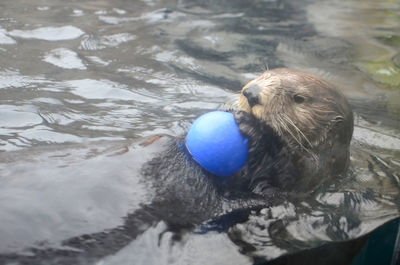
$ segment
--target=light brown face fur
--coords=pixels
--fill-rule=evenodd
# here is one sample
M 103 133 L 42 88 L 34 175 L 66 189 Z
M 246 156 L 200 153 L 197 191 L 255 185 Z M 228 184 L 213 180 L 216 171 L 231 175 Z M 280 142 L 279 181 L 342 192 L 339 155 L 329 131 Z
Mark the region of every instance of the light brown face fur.
M 241 95 L 239 99 L 239 109 L 250 113 L 273 128 L 289 145 L 297 149 L 305 150 L 310 153 L 314 153 L 321 144 L 329 142 L 331 146 L 337 142 L 344 145 L 348 145 L 352 137 L 353 125 L 353 117 L 352 112 L 345 98 L 337 89 L 327 82 L 311 74 L 299 71 L 295 71 L 282 68 L 267 71 L 257 78 L 251 81 L 243 87 Z M 257 103 L 249 104 L 249 99 L 244 96 L 246 89 L 258 87 L 256 90 L 259 96 Z

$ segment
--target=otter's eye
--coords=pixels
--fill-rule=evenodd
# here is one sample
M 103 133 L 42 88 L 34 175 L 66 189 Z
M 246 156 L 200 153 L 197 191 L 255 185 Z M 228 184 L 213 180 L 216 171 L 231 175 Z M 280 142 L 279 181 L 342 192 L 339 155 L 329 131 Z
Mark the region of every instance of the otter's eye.
M 306 100 L 305 99 L 303 96 L 299 95 L 294 95 L 294 97 L 293 98 L 296 103 L 302 103 Z

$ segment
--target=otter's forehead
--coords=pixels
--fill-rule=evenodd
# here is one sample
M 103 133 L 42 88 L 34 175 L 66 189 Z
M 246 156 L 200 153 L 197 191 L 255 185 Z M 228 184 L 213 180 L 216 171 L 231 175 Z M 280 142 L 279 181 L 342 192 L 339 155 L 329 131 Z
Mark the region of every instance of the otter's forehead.
M 255 85 L 262 89 L 265 88 L 277 88 L 281 86 L 281 81 L 280 77 L 271 73 L 267 72 L 265 72 L 265 73 L 254 79 L 248 83 L 243 87 L 243 90 L 247 88 Z
M 292 97 L 297 95 L 303 97 L 304 99 L 308 99 L 307 103 L 325 103 L 334 101 L 338 102 L 345 101 L 343 94 L 332 85 L 320 78 L 312 74 L 300 71 L 296 71 L 284 68 L 277 68 L 279 69 L 270 70 L 265 72 L 261 75 L 248 83 L 242 88 L 242 93 L 248 98 L 246 94 L 253 94 L 258 93 L 260 97 L 258 100 L 261 105 L 268 103 L 275 103 L 270 100 L 278 100 L 284 97 Z
M 287 93 L 297 93 L 305 95 L 312 95 L 317 96 L 322 93 L 326 94 L 326 90 L 332 89 L 327 83 L 315 76 L 307 73 L 298 71 L 294 71 L 287 69 L 273 69 L 275 70 L 270 70 L 264 73 L 244 86 L 243 89 L 244 90 L 250 87 L 258 86 L 261 93 L 268 93 L 280 91 L 279 95 L 283 95 Z

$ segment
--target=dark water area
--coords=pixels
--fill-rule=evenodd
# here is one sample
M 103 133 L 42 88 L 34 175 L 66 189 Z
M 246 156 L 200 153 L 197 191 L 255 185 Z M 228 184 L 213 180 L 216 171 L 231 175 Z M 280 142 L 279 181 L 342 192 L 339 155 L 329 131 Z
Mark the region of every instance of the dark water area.
M 399 216 L 400 133 L 400 4 L 395 1 L 285 1 L 263 0 L 241 1 L 175 0 L 19 1 L 2 0 L 0 6 L 0 259 L 8 264 L 57 263 L 56 256 L 73 257 L 66 264 L 253 264 L 329 243 L 359 238 L 388 221 Z M 65 244 L 79 238 L 84 242 L 86 234 L 106 237 L 124 225 L 128 215 L 139 210 L 157 196 L 152 187 L 138 177 L 136 165 L 154 155 L 158 150 L 141 153 L 138 143 L 145 137 L 161 133 L 177 136 L 183 135 L 197 116 L 235 101 L 242 86 L 265 70 L 278 67 L 287 67 L 312 72 L 337 85 L 346 96 L 354 110 L 355 124 L 349 173 L 299 200 L 290 198 L 281 203 L 240 217 L 223 229 L 216 229 L 208 222 L 185 232 L 169 230 L 164 221 L 144 228 L 134 240 L 116 242 L 102 255 Z M 86 237 L 88 247 L 93 238 Z

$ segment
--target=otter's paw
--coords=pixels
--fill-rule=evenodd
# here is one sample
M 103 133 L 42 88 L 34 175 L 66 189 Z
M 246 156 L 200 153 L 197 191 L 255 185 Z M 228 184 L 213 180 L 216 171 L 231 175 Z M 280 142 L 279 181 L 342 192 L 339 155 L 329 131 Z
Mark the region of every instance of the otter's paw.
M 253 132 L 257 126 L 256 127 L 257 120 L 250 114 L 246 112 L 242 111 L 237 111 L 239 112 L 234 113 L 235 120 L 239 127 L 240 132 L 245 136 L 247 137 L 251 137 L 254 133 Z
M 234 113 L 236 123 L 238 124 L 240 132 L 246 137 L 249 138 L 250 150 L 255 148 L 258 144 L 263 136 L 262 127 L 257 119 L 252 115 L 246 112 L 242 111 L 237 111 L 239 112 Z

